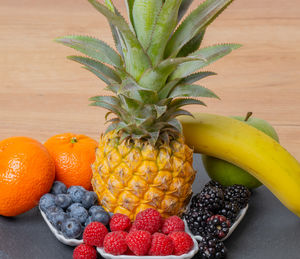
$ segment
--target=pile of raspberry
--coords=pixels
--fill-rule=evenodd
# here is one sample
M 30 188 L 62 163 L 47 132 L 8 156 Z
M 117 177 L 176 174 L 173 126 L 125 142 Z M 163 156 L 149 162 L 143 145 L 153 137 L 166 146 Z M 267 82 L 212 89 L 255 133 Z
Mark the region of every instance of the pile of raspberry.
M 154 209 L 150 208 L 140 212 L 136 216 L 136 220 L 132 223 L 128 216 L 118 213 L 114 214 L 110 221 L 109 226 L 111 232 L 102 224 L 98 222 L 92 222 L 86 227 L 83 236 L 84 243 L 75 248 L 73 255 L 73 259 L 96 259 L 97 256 L 95 247 L 103 248 L 105 252 L 113 255 L 154 256 L 182 255 L 191 251 L 194 245 L 193 240 L 189 234 L 185 232 L 185 226 L 183 220 L 176 216 L 172 216 L 166 219 L 163 219 L 159 212 Z

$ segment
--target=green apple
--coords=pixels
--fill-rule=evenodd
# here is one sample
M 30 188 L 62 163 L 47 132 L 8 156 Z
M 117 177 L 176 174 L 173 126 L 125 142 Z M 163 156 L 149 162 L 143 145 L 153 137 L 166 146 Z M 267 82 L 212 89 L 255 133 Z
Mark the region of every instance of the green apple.
M 235 184 L 240 184 L 252 189 L 256 188 L 262 185 L 257 179 L 250 174 L 244 170 L 230 163 L 220 159 L 205 155 L 202 155 L 202 160 L 205 168 L 207 172 L 211 179 L 217 181 L 223 185 L 227 186 Z M 250 111 L 245 118 L 240 116 L 233 116 L 232 118 L 242 121 L 256 128 L 271 137 L 278 142 L 279 142 L 278 136 L 275 130 L 269 123 L 264 120 L 257 118 L 251 117 L 252 113 Z

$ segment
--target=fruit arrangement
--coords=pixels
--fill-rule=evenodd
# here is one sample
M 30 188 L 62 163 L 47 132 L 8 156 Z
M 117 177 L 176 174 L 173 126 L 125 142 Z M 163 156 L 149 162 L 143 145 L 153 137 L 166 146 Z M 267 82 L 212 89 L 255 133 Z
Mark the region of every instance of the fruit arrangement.
M 111 219 L 109 225 L 110 233 L 102 223 L 97 222 L 93 222 L 88 225 L 84 231 L 83 238 L 84 243 L 75 248 L 73 254 L 73 259 L 92 259 L 96 258 L 96 253 L 95 246 L 103 257 L 110 258 L 110 255 L 117 256 L 122 255 L 126 255 L 132 258 L 140 256 L 153 256 L 158 258 L 167 257 L 174 255 L 180 258 L 191 258 L 197 253 L 198 249 L 197 243 L 189 234 L 185 232 L 185 225 L 182 219 L 177 216 L 173 216 L 163 219 L 160 213 L 156 209 L 149 208 L 138 213 L 134 222 L 131 222 L 128 216 L 120 213 L 114 214 Z
M 116 51 L 101 40 L 87 36 L 66 36 L 55 40 L 80 52 L 87 56 L 69 56 L 70 59 L 81 64 L 105 83 L 112 95 L 90 97 L 91 105 L 108 109 L 105 119 L 110 123 L 105 133 L 101 134 L 99 144 L 89 137 L 70 133 L 53 136 L 43 145 L 29 138 L 11 138 L 0 142 L 0 215 L 14 216 L 33 208 L 38 201 L 42 215 L 56 232 L 67 240 L 77 240 L 81 244 L 74 249 L 73 259 L 97 259 L 97 250 L 103 257 L 124 256 L 134 257 L 141 256 L 191 258 L 199 251 L 196 257 L 202 259 L 225 258 L 226 250 L 223 242 L 239 219 L 240 213 L 246 210 L 251 193 L 247 187 L 256 189 L 262 182 L 292 211 L 300 217 L 300 164 L 279 144 L 277 135 L 273 128 L 264 122 L 247 117 L 244 122 L 240 117 L 232 118 L 209 114 L 192 114 L 183 108 L 188 105 L 205 105 L 198 97 L 218 98 L 216 94 L 195 82 L 216 73 L 197 71 L 239 48 L 240 44 L 221 44 L 200 48 L 207 28 L 233 1 L 229 0 L 205 0 L 189 14 L 185 15 L 193 0 L 125 0 L 128 16 L 128 23 L 122 16 L 111 0 L 105 0 L 104 5 L 96 0 L 88 0 L 109 22 L 115 43 Z M 212 181 L 205 185 L 202 191 L 192 197 L 192 187 L 196 172 L 193 167 L 193 152 L 202 153 L 204 164 L 209 175 L 220 182 Z M 234 171 L 232 178 L 224 174 L 225 170 Z M 199 237 L 198 244 L 194 236 Z
M 67 239 L 75 239 L 82 240 L 82 235 L 85 228 L 90 222 L 99 222 L 106 226 L 110 220 L 110 214 L 105 211 L 101 206 L 98 206 L 97 197 L 96 193 L 87 190 L 80 186 L 70 186 L 68 189 L 65 184 L 55 180 L 50 192 L 42 196 L 39 202 L 39 207 L 41 211 L 56 230 L 57 232 L 62 234 Z

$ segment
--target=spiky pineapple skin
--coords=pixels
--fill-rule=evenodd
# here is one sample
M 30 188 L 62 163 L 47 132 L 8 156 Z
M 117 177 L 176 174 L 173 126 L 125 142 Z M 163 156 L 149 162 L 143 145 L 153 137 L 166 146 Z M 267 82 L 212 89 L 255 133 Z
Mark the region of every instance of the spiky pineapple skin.
M 158 147 L 155 147 L 148 143 L 138 140 L 127 140 L 120 142 L 120 138 L 116 132 L 113 131 L 101 136 L 98 148 L 96 152 L 96 160 L 92 166 L 93 172 L 92 184 L 95 192 L 97 193 L 100 204 L 108 211 L 115 213 L 122 213 L 129 216 L 133 221 L 138 212 L 148 208 L 155 208 L 165 217 L 173 215 L 180 215 L 184 212 L 192 193 L 192 185 L 195 178 L 195 171 L 192 166 L 193 158 L 193 151 L 185 144 L 182 136 L 175 140 L 171 141 L 169 145 L 163 144 Z

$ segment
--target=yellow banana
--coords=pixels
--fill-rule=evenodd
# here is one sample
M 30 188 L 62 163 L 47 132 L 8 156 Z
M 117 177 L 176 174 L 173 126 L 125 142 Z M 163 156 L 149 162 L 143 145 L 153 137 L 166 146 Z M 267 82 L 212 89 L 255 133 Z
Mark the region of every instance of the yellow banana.
M 300 218 L 300 163 L 278 143 L 270 137 L 253 127 L 245 123 L 228 117 L 211 114 L 200 113 L 194 114 L 195 118 L 184 116 L 179 118 L 183 127 L 183 132 L 187 144 L 194 149 L 195 152 L 201 153 L 216 157 L 225 160 L 238 166 L 249 172 L 260 181 L 289 209 Z

